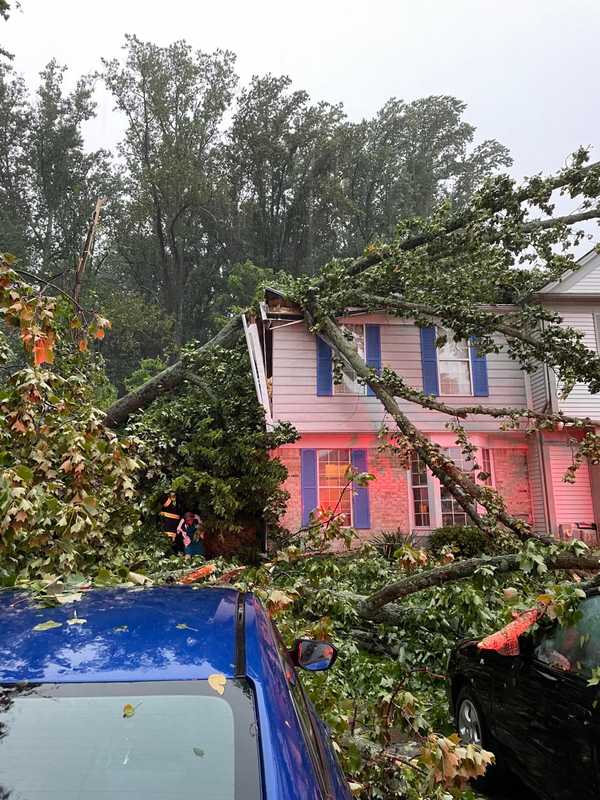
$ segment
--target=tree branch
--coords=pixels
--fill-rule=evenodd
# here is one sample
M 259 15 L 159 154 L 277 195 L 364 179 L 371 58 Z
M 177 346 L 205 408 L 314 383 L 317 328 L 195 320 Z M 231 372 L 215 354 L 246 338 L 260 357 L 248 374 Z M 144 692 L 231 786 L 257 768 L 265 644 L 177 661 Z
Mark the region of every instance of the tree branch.
M 11 267 L 13 271 L 22 276 L 34 281 L 36 283 L 40 283 L 47 287 L 51 288 L 64 297 L 82 314 L 88 313 L 73 296 L 55 284 L 33 273 L 28 272 L 19 268 Z
M 579 212 L 559 217 L 550 218 L 545 220 L 538 219 L 522 224 L 522 232 L 530 232 L 550 228 L 556 225 L 564 225 L 569 226 L 584 221 L 600 217 L 600 206 L 583 212 Z
M 482 415 L 500 419 L 526 419 L 555 424 L 559 423 L 571 427 L 582 428 L 600 426 L 600 420 L 594 420 L 588 417 L 577 418 L 566 415 L 562 412 L 549 413 L 537 412 L 531 409 L 512 407 L 500 407 L 486 406 L 481 404 L 468 406 L 452 406 L 430 395 L 425 394 L 407 385 L 403 379 L 395 373 L 391 380 L 386 380 L 385 371 L 383 376 L 377 380 L 395 396 L 429 409 L 460 419 L 465 419 L 471 415 Z
M 145 382 L 142 386 L 119 399 L 107 409 L 104 423 L 109 427 L 113 428 L 123 424 L 131 414 L 150 405 L 160 394 L 173 389 L 180 385 L 187 376 L 183 362 L 181 360 L 161 371 L 158 375 Z M 210 351 L 214 347 L 232 348 L 238 341 L 242 334 L 242 325 L 241 316 L 238 315 L 230 320 L 212 339 L 200 347 L 197 352 L 199 354 Z
M 394 295 L 387 297 L 376 295 L 367 295 L 363 293 L 358 293 L 354 295 L 357 301 L 369 307 L 376 307 L 385 310 L 386 308 L 418 315 L 426 316 L 433 319 L 440 319 L 440 311 L 428 305 L 404 300 Z M 502 334 L 508 338 L 517 339 L 539 350 L 543 347 L 543 342 L 514 326 L 498 320 L 495 315 L 488 315 L 486 321 L 490 324 L 490 329 Z
M 482 567 L 492 567 L 497 575 L 518 570 L 521 566 L 523 556 L 517 553 L 483 558 L 474 558 L 454 562 L 449 565 L 438 567 L 415 574 L 387 586 L 365 599 L 359 606 L 360 616 L 379 621 L 385 621 L 380 611 L 383 607 L 407 596 L 424 590 L 471 577 Z M 577 556 L 573 554 L 566 553 L 557 555 L 550 555 L 544 558 L 547 568 L 558 570 L 577 570 L 596 571 L 600 569 L 600 558 L 593 556 Z
M 477 221 L 477 215 L 484 211 L 490 214 L 502 211 L 507 203 L 507 198 L 504 196 L 494 202 L 491 202 L 482 209 L 468 209 L 453 216 L 448 221 L 441 229 L 408 236 L 394 247 L 397 251 L 411 251 L 458 231 L 470 224 Z M 563 187 L 574 181 L 581 182 L 591 174 L 600 170 L 600 162 L 595 162 L 585 167 L 563 170 L 553 177 L 544 181 L 545 188 L 550 192 Z M 375 252 L 364 255 L 354 260 L 346 269 L 346 273 L 350 276 L 356 276 L 382 261 L 390 254 L 385 249 L 380 252 Z M 539 191 L 539 186 L 533 184 L 525 186 L 517 192 L 512 200 L 518 204 L 532 199 Z M 543 225 L 538 225 L 536 220 L 526 224 L 535 226 L 529 230 L 534 230 L 538 227 L 550 227 L 556 224 L 572 224 L 579 221 L 592 218 L 589 216 L 580 218 L 575 218 L 569 223 L 567 217 L 543 221 Z M 600 216 L 598 208 L 593 216 Z

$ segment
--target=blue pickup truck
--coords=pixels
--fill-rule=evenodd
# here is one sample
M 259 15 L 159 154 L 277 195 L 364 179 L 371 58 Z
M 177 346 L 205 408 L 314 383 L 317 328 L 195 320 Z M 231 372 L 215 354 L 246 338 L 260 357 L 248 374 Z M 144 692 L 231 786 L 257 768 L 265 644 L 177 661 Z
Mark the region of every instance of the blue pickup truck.
M 177 586 L 129 590 L 92 590 L 79 602 L 54 608 L 38 608 L 22 593 L 9 591 L 0 593 L 0 797 L 33 800 L 328 800 L 348 800 L 351 794 L 334 754 L 326 727 L 316 714 L 301 685 L 297 667 L 313 670 L 327 669 L 337 657 L 330 643 L 301 638 L 289 652 L 256 596 L 231 589 L 199 589 Z

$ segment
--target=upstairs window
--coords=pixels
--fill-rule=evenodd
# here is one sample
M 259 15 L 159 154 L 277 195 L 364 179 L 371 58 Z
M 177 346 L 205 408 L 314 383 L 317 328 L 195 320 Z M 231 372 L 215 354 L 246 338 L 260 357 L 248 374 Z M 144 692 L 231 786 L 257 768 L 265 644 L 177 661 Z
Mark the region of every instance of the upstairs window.
M 457 342 L 453 341 L 450 334 L 447 342 L 438 351 L 439 386 L 441 395 L 469 396 L 473 394 L 472 387 L 470 348 L 466 342 Z
M 334 395 L 366 395 L 366 385 L 358 383 L 356 372 L 342 362 L 342 378 L 341 383 L 334 383 L 333 388 Z M 343 331 L 350 333 L 359 355 L 362 359 L 365 359 L 365 326 L 362 324 L 349 324 L 343 326 Z
M 486 355 L 479 352 L 476 342 L 454 341 L 452 333 L 433 326 L 420 327 L 420 338 L 423 390 L 425 394 L 437 396 L 464 396 L 489 397 L 488 369 Z M 437 347 L 438 337 L 446 336 L 446 342 L 441 348 Z

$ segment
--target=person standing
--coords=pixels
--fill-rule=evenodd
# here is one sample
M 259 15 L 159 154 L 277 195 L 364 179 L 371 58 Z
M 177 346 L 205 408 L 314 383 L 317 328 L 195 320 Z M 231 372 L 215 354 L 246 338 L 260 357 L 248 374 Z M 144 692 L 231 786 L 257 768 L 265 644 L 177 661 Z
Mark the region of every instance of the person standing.
M 204 533 L 201 529 L 201 521 L 200 517 L 192 512 L 188 511 L 181 520 L 177 529 L 177 533 L 182 535 L 185 549 L 185 554 L 186 558 L 198 555 L 205 556 L 204 541 Z

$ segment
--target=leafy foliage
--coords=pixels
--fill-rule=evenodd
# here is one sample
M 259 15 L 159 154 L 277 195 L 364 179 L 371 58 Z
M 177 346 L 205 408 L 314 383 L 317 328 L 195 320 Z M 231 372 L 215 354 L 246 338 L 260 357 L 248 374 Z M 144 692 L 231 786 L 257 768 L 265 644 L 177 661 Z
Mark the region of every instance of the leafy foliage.
M 107 336 L 99 343 L 97 348 L 106 363 L 108 377 L 121 395 L 125 388 L 128 392 L 127 380 L 136 370 L 141 368 L 143 361 L 149 367 L 148 359 L 153 360 L 167 359 L 174 350 L 173 320 L 165 314 L 161 306 L 134 292 L 124 291 L 122 286 L 111 284 L 104 286 L 96 286 L 86 293 L 86 302 L 102 308 L 104 313 L 111 321 L 111 336 Z
M 255 591 L 265 601 L 289 645 L 300 635 L 331 639 L 340 652 L 332 671 L 302 676 L 318 710 L 332 731 L 334 744 L 358 796 L 370 800 L 396 796 L 411 800 L 436 800 L 473 797 L 467 781 L 483 773 L 493 757 L 490 753 L 462 745 L 454 734 L 446 693 L 446 667 L 450 651 L 460 639 L 480 637 L 511 622 L 513 613 L 535 606 L 542 598 L 553 597 L 554 612 L 561 621 L 570 622 L 582 591 L 573 583 L 531 561 L 531 546 L 523 549 L 523 563 L 528 571 L 517 570 L 508 577 L 483 568 L 469 580 L 440 586 L 405 597 L 396 624 L 369 624 L 360 614 L 360 599 L 382 587 L 446 563 L 430 554 L 408 560 L 403 549 L 392 562 L 370 544 L 348 555 L 308 558 L 295 548 L 280 552 L 273 561 L 258 569 L 248 569 L 237 579 L 239 587 Z M 543 559 L 551 552 L 536 543 L 536 552 Z
M 468 558 L 491 553 L 495 551 L 494 544 L 488 532 L 474 526 L 449 525 L 434 530 L 429 537 L 429 547 L 434 554 L 440 555 L 444 549 L 460 556 Z
M 68 572 L 94 564 L 133 531 L 139 520 L 138 502 L 133 478 L 138 468 L 134 443 L 125 438 L 120 439 L 103 425 L 103 413 L 95 407 L 97 383 L 90 380 L 102 374 L 98 361 L 87 352 L 87 331 L 80 331 L 81 319 L 72 315 L 70 320 L 63 307 L 34 286 L 23 283 L 12 268 L 13 260 L 3 255 L 0 264 L 0 311 L 4 322 L 17 331 L 28 357 L 33 362 L 13 372 L 0 388 L 0 566 L 6 582 L 14 581 L 21 570 L 26 569 L 30 576 L 57 570 Z M 89 333 L 104 331 L 109 321 L 95 318 L 90 325 Z M 11 356 L 5 344 L 0 348 L 3 360 Z M 56 361 L 56 370 L 52 371 L 40 365 Z M 68 339 L 74 322 L 77 339 Z
M 137 522 L 137 499 L 132 478 L 138 466 L 133 444 L 104 428 L 101 421 L 103 414 L 90 404 L 85 383 L 76 376 L 64 379 L 50 373 L 27 368 L 14 375 L 0 395 L 0 485 L 3 489 L 0 513 L 0 562 L 8 573 L 14 575 L 26 567 L 31 574 L 75 570 L 97 562 L 128 534 L 132 533 Z
M 249 529 L 255 531 L 262 520 L 276 526 L 287 496 L 279 487 L 287 473 L 280 461 L 269 457 L 269 450 L 296 438 L 295 432 L 285 424 L 272 432 L 266 431 L 262 409 L 258 406 L 246 349 L 242 346 L 235 350 L 214 349 L 205 359 L 195 360 L 193 347 L 189 348 L 185 357 L 187 370 L 194 378 L 194 383 L 188 381 L 177 395 L 156 401 L 144 415 L 132 422 L 129 429 L 142 443 L 142 455 L 146 465 L 142 487 L 147 493 L 151 508 L 157 509 L 166 495 L 174 493 L 185 507 L 199 512 L 209 531 L 217 537 Z

